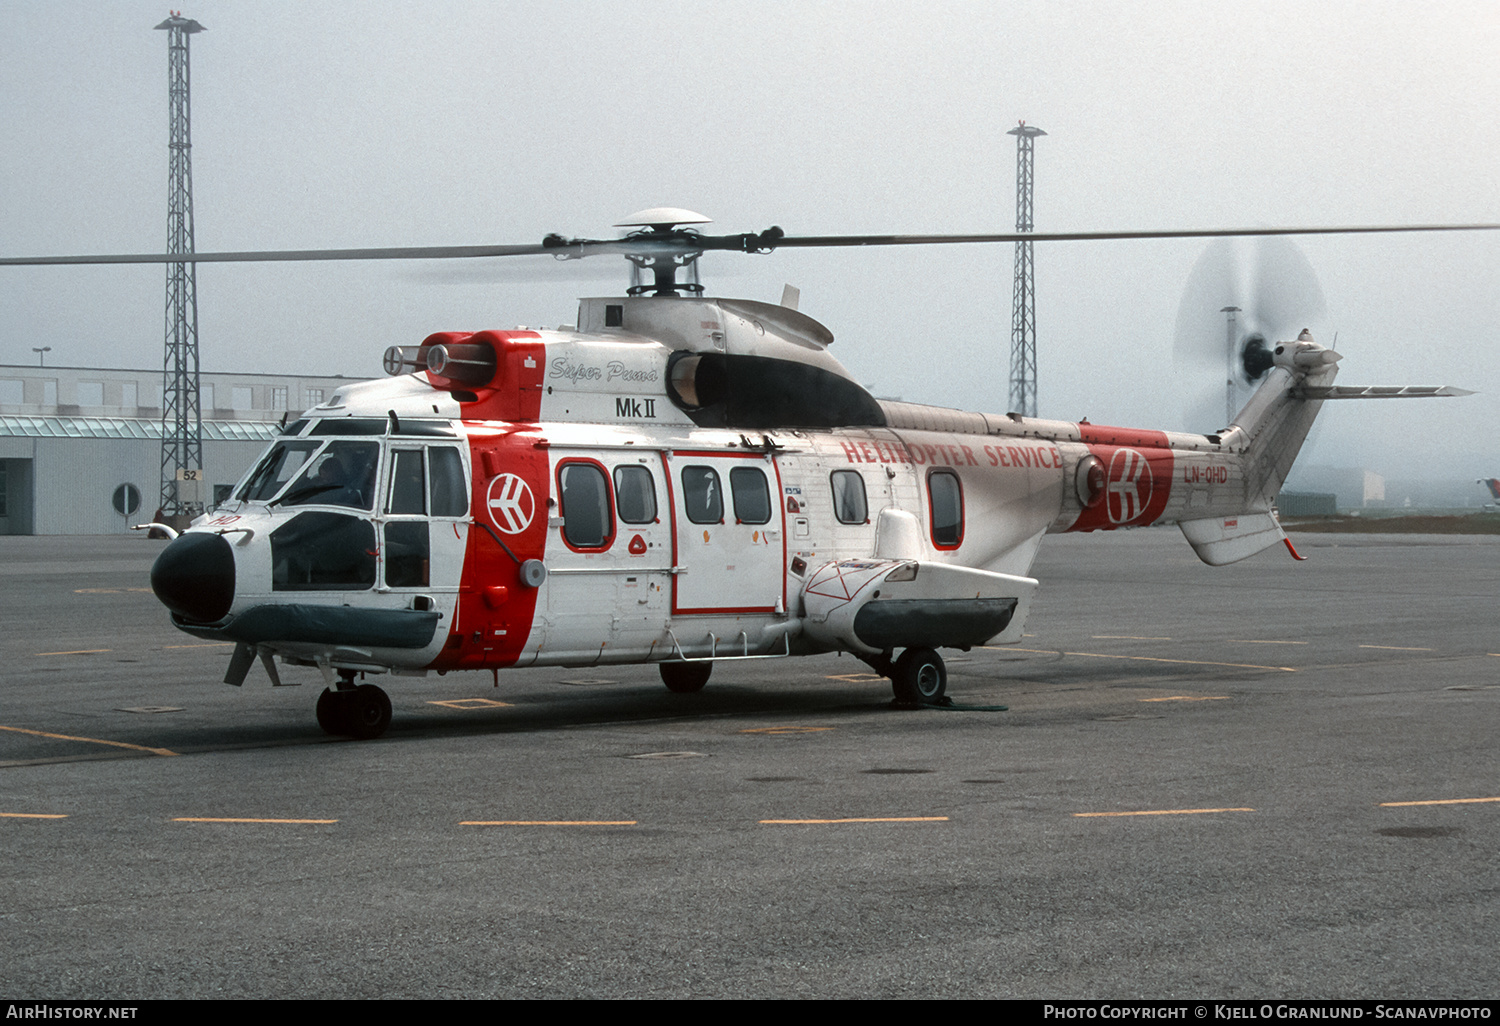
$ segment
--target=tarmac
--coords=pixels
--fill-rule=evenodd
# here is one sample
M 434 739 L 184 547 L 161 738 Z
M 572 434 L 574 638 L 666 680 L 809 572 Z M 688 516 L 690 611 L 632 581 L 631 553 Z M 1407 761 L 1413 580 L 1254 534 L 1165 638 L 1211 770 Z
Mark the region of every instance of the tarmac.
M 948 653 L 953 709 L 893 710 L 889 685 L 847 656 L 719 664 L 703 693 L 670 695 L 652 667 L 556 669 L 382 680 L 396 707 L 391 732 L 373 743 L 327 738 L 315 724 L 318 672 L 289 666 L 278 689 L 256 668 L 240 690 L 219 683 L 230 651 L 172 630 L 146 579 L 160 543 L 140 538 L 0 538 L 0 881 L 0 997 L 15 999 L 538 997 L 1493 998 L 1500 989 L 1500 758 L 1500 537 L 1293 534 L 1302 564 L 1279 547 L 1229 568 L 1202 566 L 1174 529 L 1048 538 L 1033 573 L 1043 582 L 1021 645 Z

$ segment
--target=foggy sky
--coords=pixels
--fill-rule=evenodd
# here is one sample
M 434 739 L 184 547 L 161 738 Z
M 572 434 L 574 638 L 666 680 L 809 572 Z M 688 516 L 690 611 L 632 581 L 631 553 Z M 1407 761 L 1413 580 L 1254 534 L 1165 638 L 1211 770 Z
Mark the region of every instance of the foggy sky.
M 211 0 L 182 8 L 209 30 L 192 38 L 193 164 L 198 250 L 536 242 L 549 232 L 607 238 L 623 215 L 656 204 L 697 209 L 728 233 L 782 226 L 790 234 L 1009 231 L 1015 220 L 1015 139 L 1003 134 L 1023 118 L 1050 133 L 1037 142 L 1035 223 L 1039 231 L 1500 220 L 1500 8 L 1491 3 L 1172 4 L 874 3 L 248 3 Z M 164 251 L 166 241 L 167 67 L 163 4 L 96 2 L 2 3 L 0 211 L 4 255 Z M 1300 243 L 1328 300 L 1318 339 L 1339 342 L 1342 384 L 1456 384 L 1483 394 L 1456 401 L 1329 404 L 1304 462 L 1367 466 L 1391 476 L 1500 473 L 1500 346 L 1496 345 L 1500 236 L 1313 239 Z M 619 294 L 627 271 L 615 257 L 562 265 L 537 261 L 199 267 L 200 334 L 204 369 L 377 375 L 384 346 L 415 343 L 432 331 L 572 324 L 578 295 Z M 778 301 L 784 281 L 802 289 L 802 309 L 834 331 L 833 352 L 879 395 L 1000 412 L 1007 408 L 1012 246 L 710 255 L 702 262 L 709 293 Z M 1173 326 L 1201 241 L 1037 244 L 1040 415 L 1148 427 L 1213 429 L 1182 423 L 1185 387 L 1173 370 Z M 0 269 L 0 363 L 29 363 L 36 344 L 58 365 L 160 366 L 165 278 L 161 267 Z

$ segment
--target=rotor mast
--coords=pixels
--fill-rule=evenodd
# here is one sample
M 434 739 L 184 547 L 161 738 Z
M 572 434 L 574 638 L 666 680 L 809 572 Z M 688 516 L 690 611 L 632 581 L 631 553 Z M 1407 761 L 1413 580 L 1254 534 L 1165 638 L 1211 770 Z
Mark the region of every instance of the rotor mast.
M 1016 242 L 1014 275 L 1009 410 L 1026 416 L 1037 417 L 1037 380 L 1033 243 L 1027 240 Z M 1016 231 L 1021 234 L 1033 232 L 1033 175 L 1035 138 L 1048 133 L 1022 121 L 1006 134 L 1017 137 L 1017 208 Z
M 160 503 L 165 516 L 190 517 L 203 511 L 203 464 L 195 262 L 184 260 L 167 263 Z M 169 31 L 169 200 L 167 253 L 174 256 L 195 253 L 191 172 L 189 37 L 205 29 L 201 24 L 176 12 L 154 28 Z

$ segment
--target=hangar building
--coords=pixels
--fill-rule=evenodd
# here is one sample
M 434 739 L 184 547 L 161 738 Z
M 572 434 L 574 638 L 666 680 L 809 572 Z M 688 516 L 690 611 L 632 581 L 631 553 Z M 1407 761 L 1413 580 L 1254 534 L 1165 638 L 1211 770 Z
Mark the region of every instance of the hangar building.
M 117 534 L 149 519 L 160 499 L 162 371 L 152 370 L 0 365 L 0 534 Z M 264 449 L 282 418 L 319 404 L 351 378 L 204 372 L 200 396 L 206 495 L 220 502 Z M 133 489 L 140 507 L 126 516 L 116 506 Z

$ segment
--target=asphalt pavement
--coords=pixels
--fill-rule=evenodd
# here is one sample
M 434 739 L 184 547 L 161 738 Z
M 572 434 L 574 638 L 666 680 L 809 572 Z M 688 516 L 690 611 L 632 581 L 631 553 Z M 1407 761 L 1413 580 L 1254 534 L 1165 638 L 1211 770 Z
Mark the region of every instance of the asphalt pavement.
M 566 997 L 1493 998 L 1500 989 L 1500 758 L 1500 538 L 1300 535 L 1301 564 L 1278 548 L 1228 568 L 1202 566 L 1176 531 L 1151 529 L 1110 536 L 1048 538 L 1034 572 L 1043 584 L 1021 645 L 949 654 L 951 710 L 893 710 L 889 685 L 850 657 L 720 663 L 702 694 L 670 695 L 646 666 L 539 670 L 383 680 L 396 710 L 390 733 L 373 743 L 327 738 L 313 720 L 318 672 L 287 667 L 279 689 L 257 667 L 240 690 L 219 683 L 230 651 L 172 630 L 146 575 L 160 543 L 140 538 L 0 538 L 0 996 L 13 999 L 211 997 Z

